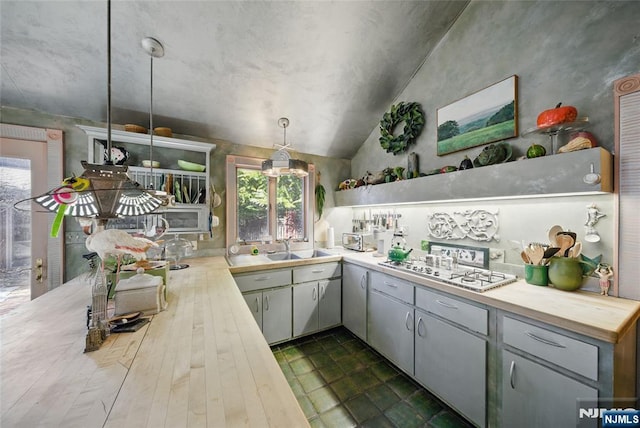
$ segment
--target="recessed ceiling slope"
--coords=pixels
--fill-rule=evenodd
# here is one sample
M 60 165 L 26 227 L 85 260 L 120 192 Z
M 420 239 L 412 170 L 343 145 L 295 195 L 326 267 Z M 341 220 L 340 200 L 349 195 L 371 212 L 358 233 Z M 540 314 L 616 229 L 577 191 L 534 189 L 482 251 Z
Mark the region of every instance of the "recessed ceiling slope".
M 168 1 L 155 2 L 127 1 L 112 4 L 112 96 L 114 124 L 148 122 L 148 56 L 140 46 L 140 39 L 153 34 L 166 47 L 165 57 L 154 68 L 154 123 L 173 128 L 174 132 L 270 148 L 282 138 L 272 120 L 286 114 L 297 126 L 288 137 L 298 152 L 350 159 L 437 43 L 468 3 L 463 1 L 360 1 L 314 2 Z M 2 59 L 1 105 L 106 122 L 105 60 L 106 56 L 106 1 L 4 1 L 0 18 L 0 55 Z

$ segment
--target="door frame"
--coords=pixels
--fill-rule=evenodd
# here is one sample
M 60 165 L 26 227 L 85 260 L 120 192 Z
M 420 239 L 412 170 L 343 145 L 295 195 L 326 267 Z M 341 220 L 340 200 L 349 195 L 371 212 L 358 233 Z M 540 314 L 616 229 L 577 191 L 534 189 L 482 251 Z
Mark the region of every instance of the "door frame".
M 60 185 L 63 178 L 63 131 L 58 129 L 40 128 L 0 123 L 0 138 L 45 143 L 47 152 L 46 161 L 46 184 L 48 190 Z M 35 291 L 32 285 L 31 300 L 63 283 L 64 249 L 63 232 L 55 238 L 49 236 L 47 242 L 47 252 L 44 273 L 45 277 L 43 282 L 47 286 Z M 49 230 L 54 219 L 54 216 L 47 216 L 47 225 Z M 39 175 L 43 171 L 38 171 Z M 64 224 L 62 230 L 64 233 Z M 34 260 L 31 265 L 34 266 Z

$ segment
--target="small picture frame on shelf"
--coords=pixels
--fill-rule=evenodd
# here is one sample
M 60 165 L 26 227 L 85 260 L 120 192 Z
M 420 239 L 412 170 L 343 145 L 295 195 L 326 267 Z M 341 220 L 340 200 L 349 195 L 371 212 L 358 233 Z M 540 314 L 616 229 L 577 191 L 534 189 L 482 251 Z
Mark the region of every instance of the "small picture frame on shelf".
M 517 88 L 518 76 L 514 75 L 506 79 L 454 102 L 437 110 L 437 155 L 441 156 L 481 145 L 516 137 L 518 136 L 517 105 Z

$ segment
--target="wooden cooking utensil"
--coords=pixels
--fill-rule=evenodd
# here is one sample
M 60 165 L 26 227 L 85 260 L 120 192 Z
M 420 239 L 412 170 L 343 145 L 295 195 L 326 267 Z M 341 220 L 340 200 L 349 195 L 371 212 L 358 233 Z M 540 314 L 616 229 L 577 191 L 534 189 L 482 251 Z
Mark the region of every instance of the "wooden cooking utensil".
M 541 245 L 537 244 L 532 244 L 532 245 L 528 254 L 532 264 L 537 265 L 541 265 L 544 257 L 544 249 Z
M 551 247 L 557 247 L 559 246 L 556 240 L 557 235 L 558 233 L 563 231 L 562 227 L 558 225 L 554 225 L 549 229 L 548 236 L 549 241 L 551 245 Z
M 522 250 L 520 254 L 523 261 L 527 264 L 531 264 L 531 260 L 530 259 L 525 251 L 526 250 Z
M 573 238 L 572 237 L 568 235 L 558 234 L 556 237 L 556 241 L 557 241 L 560 248 L 559 252 L 562 256 L 567 257 L 569 248 L 571 248 L 574 242 Z
M 579 241 L 575 243 L 575 244 L 570 250 L 570 256 L 576 258 L 577 258 L 580 256 L 582 248 L 582 243 Z
M 562 231 L 557 234 L 562 235 L 566 235 L 571 237 L 573 241 L 572 245 L 575 244 L 575 243 L 577 239 L 577 235 L 575 232 L 567 231 Z

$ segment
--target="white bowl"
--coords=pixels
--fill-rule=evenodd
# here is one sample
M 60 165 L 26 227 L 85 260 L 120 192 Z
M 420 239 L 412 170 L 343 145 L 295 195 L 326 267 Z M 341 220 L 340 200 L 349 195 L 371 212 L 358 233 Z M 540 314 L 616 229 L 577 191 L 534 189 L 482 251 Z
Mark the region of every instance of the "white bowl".
M 149 160 L 143 160 L 142 163 L 143 167 L 147 167 L 148 168 L 153 166 L 153 168 L 158 168 L 160 167 L 160 163 L 158 161 L 154 161 L 152 162 Z

